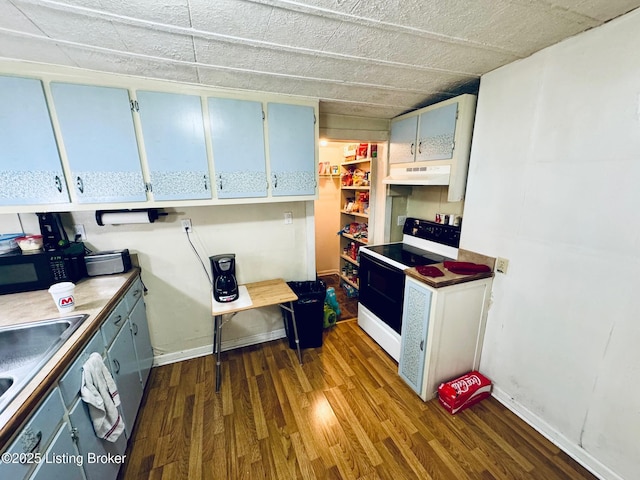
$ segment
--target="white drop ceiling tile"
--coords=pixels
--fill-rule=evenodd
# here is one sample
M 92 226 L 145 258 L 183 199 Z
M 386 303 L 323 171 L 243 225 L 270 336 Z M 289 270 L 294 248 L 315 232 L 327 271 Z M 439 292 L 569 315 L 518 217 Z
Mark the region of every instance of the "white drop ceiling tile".
M 192 24 L 194 29 L 221 34 L 254 39 L 261 39 L 268 26 L 269 20 L 273 7 L 237 0 L 189 0 Z
M 190 20 L 188 0 L 164 0 L 161 2 L 156 2 L 144 0 L 67 0 L 67 4 L 75 6 L 88 8 L 121 16 L 143 19 L 143 20 L 185 27 L 190 27 Z
M 42 39 L 31 37 L 27 37 L 10 34 L 6 32 L 0 32 L 0 57 L 34 62 L 38 62 L 69 66 L 76 66 L 76 63 L 60 48 L 54 43 L 47 39 Z
M 4 28 L 28 33 L 41 34 L 41 32 L 29 19 L 22 11 L 12 4 L 6 1 L 0 3 L 0 28 Z
M 595 0 L 554 0 L 553 4 L 563 8 L 568 9 L 604 22 L 640 7 L 640 2 L 637 0 L 620 0 L 604 2 Z
M 123 49 L 124 45 L 110 21 L 104 19 L 73 13 L 60 11 L 43 6 L 24 3 L 20 6 L 24 12 L 44 34 L 55 40 L 63 40 L 80 44 L 84 43 L 119 50 Z
M 345 24 L 339 29 L 326 47 L 326 51 L 341 50 L 346 54 L 389 61 L 399 62 L 410 65 L 424 65 L 434 69 L 451 70 L 472 75 L 479 75 L 518 58 L 506 53 L 488 49 L 470 48 L 460 44 L 437 41 L 406 34 L 383 35 L 377 36 L 363 35 L 360 28 L 352 28 Z M 455 68 L 451 64 L 450 58 L 456 58 Z
M 342 22 L 330 18 L 302 13 L 293 12 L 275 8 L 271 13 L 268 24 L 268 28 L 264 31 L 262 39 L 265 41 L 290 46 L 294 45 L 301 48 L 317 50 L 322 48 L 325 43 L 330 40 L 334 33 L 340 26 Z
M 155 57 L 194 62 L 195 56 L 193 46 L 193 41 L 191 36 L 178 33 L 143 28 L 126 24 L 119 24 L 114 22 L 113 27 L 124 47 L 124 51 L 128 51 L 139 54 L 149 55 Z
M 71 46 L 62 48 L 66 53 L 79 67 L 102 72 L 131 75 L 148 78 L 193 83 L 199 83 L 196 67 L 169 61 L 161 61 L 105 52 L 79 48 Z

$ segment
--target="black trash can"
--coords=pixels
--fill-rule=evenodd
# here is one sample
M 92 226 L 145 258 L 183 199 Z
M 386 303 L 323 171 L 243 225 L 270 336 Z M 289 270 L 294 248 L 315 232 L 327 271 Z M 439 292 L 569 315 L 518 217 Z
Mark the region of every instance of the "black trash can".
M 299 340 L 300 344 L 300 348 L 313 348 L 322 346 L 323 340 L 324 304 L 326 293 L 326 284 L 321 280 L 314 281 L 286 282 L 298 297 L 297 301 L 293 302 L 293 308 L 295 315 Z M 295 337 L 292 320 L 290 312 L 283 310 L 285 314 L 286 320 L 285 324 L 290 348 L 296 349 Z

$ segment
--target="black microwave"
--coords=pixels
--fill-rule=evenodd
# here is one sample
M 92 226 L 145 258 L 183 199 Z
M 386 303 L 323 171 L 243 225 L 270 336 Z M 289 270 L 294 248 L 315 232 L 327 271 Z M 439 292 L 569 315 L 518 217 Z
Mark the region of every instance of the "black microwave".
M 37 290 L 47 289 L 55 283 L 68 281 L 75 282 L 87 276 L 86 266 L 84 261 L 85 251 L 83 243 L 77 242 L 64 249 L 53 251 L 45 251 L 29 253 L 12 253 L 0 255 L 0 294 L 5 294 Z

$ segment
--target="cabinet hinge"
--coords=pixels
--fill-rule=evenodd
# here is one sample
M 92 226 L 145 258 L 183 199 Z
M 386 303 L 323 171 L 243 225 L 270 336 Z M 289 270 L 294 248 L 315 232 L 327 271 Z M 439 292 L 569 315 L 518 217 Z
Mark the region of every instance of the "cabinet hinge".
M 152 183 L 148 182 L 145 183 L 145 188 L 146 192 L 152 192 Z

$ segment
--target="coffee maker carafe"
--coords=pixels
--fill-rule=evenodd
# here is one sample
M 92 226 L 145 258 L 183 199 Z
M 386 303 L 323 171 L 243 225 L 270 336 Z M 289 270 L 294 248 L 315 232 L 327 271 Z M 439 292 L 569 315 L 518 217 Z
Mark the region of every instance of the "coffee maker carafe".
M 211 266 L 213 277 L 213 293 L 214 299 L 218 302 L 230 302 L 238 299 L 238 287 L 235 275 L 235 254 L 221 254 L 210 257 Z

